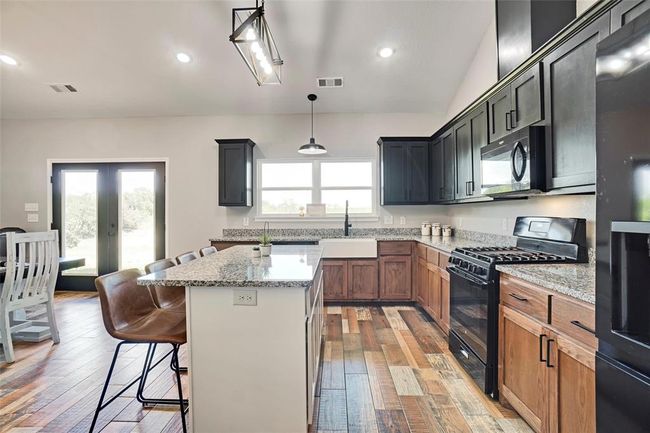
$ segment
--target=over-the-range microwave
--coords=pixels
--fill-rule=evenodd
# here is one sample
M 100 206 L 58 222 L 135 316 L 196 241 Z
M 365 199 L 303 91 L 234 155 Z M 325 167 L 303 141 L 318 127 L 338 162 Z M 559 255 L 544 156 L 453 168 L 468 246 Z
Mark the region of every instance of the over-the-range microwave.
M 545 189 L 544 136 L 544 127 L 538 126 L 529 126 L 513 133 L 481 149 L 481 194 L 492 196 L 501 195 L 524 195 L 541 192 Z

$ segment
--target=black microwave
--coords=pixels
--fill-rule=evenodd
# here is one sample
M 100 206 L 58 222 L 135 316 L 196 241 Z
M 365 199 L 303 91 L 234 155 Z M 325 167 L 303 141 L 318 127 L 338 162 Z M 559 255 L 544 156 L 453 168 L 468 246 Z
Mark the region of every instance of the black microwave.
M 481 192 L 485 195 L 526 195 L 532 193 L 542 192 L 545 187 L 544 142 L 544 127 L 538 126 L 529 126 L 511 134 L 496 142 L 489 144 L 481 149 Z

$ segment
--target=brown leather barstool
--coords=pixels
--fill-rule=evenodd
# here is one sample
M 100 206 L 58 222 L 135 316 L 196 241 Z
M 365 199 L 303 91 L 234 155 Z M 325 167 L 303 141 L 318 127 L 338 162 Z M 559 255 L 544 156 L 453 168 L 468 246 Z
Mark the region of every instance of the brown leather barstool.
M 177 256 L 176 259 L 177 263 L 180 264 L 186 263 L 199 258 L 199 257 L 196 252 L 192 251 L 188 251 L 190 252 L 187 252 Z
M 183 287 L 150 286 L 151 293 L 154 301 L 159 308 L 166 309 L 171 309 L 176 311 L 185 313 L 185 288 Z M 152 273 L 159 272 L 172 267 L 176 266 L 176 262 L 171 259 L 161 259 L 145 266 L 145 273 Z
M 102 392 L 89 431 L 92 433 L 100 411 L 106 407 L 138 381 L 139 385 L 136 397 L 143 404 L 178 404 L 180 408 L 183 431 L 187 431 L 185 417 L 188 401 L 183 398 L 181 379 L 179 368 L 175 369 L 179 399 L 146 399 L 143 395 L 148 373 L 171 353 L 173 365 L 178 366 L 178 352 L 180 345 L 187 342 L 185 315 L 159 308 L 154 303 L 149 290 L 137 284 L 137 279 L 143 274 L 137 269 L 127 269 L 97 278 L 95 284 L 99 294 L 103 321 L 107 332 L 113 337 L 121 341 L 117 344 Z M 148 344 L 149 346 L 141 375 L 104 403 L 105 397 L 120 349 L 123 344 Z M 172 351 L 153 364 L 153 360 L 157 344 L 172 344 Z
M 210 247 L 205 247 L 200 249 L 199 252 L 200 256 L 203 257 L 211 255 L 216 253 L 219 251 L 213 246 L 208 246 Z

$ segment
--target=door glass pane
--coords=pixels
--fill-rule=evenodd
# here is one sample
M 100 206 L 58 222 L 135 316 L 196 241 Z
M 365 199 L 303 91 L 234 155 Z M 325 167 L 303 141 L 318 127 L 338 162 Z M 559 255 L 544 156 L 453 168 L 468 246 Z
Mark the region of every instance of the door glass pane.
M 145 265 L 155 260 L 155 197 L 154 184 L 155 172 L 151 170 L 119 170 L 119 269 L 136 268 L 143 269 Z
M 98 251 L 98 219 L 97 196 L 97 183 L 98 175 L 97 171 L 62 171 L 62 210 L 63 216 L 62 255 L 66 257 L 85 259 L 85 266 L 63 272 L 62 275 L 81 275 L 94 276 L 98 275 L 97 263 Z

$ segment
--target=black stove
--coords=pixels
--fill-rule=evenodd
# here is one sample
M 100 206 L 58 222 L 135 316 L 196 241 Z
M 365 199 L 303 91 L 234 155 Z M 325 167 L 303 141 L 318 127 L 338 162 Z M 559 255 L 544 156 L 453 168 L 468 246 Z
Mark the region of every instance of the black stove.
M 483 388 L 486 393 L 497 399 L 497 349 L 499 286 L 497 265 L 539 264 L 544 263 L 578 263 L 587 261 L 586 231 L 586 223 L 585 219 L 538 217 L 518 217 L 513 233 L 517 240 L 515 246 L 497 246 L 458 248 L 452 252 L 447 269 L 450 274 L 451 288 L 451 331 L 449 337 L 449 347 L 452 352 L 469 373 Z

